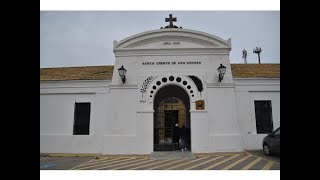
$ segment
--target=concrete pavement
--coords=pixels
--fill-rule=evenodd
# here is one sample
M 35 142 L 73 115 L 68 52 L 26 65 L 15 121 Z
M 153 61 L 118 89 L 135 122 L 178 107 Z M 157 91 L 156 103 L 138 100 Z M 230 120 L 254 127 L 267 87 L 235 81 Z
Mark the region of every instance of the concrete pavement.
M 252 152 L 232 153 L 220 153 L 198 154 L 194 154 L 195 158 L 189 158 L 193 156 L 187 153 L 181 154 L 180 158 L 164 158 L 158 155 L 159 158 L 151 158 L 147 155 L 105 155 L 97 157 L 92 156 L 88 157 L 40 157 L 40 170 L 51 169 L 56 169 L 65 170 L 69 169 L 74 170 L 280 170 L 280 157 L 268 157 L 257 151 Z M 172 151 L 167 153 L 172 156 Z

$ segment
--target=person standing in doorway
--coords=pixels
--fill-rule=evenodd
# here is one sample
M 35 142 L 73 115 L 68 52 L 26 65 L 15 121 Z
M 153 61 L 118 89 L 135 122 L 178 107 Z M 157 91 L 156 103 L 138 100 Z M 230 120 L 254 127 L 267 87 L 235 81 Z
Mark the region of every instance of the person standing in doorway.
M 179 142 L 180 134 L 179 136 L 180 132 L 180 129 L 178 123 L 175 123 L 175 125 L 173 131 L 173 142 L 175 146 L 174 147 L 175 149 L 173 150 L 178 150 L 179 148 Z
M 186 129 L 184 125 L 183 125 L 180 130 L 181 144 L 181 148 L 182 152 L 183 150 L 187 150 L 186 147 Z

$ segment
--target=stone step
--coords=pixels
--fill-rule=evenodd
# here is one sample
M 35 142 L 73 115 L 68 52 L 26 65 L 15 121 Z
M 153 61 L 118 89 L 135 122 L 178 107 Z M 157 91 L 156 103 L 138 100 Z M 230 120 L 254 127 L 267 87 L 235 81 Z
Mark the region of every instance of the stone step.
M 196 159 L 196 157 L 192 152 L 188 151 L 159 151 L 157 152 L 152 152 L 150 155 L 149 159 L 180 159 Z

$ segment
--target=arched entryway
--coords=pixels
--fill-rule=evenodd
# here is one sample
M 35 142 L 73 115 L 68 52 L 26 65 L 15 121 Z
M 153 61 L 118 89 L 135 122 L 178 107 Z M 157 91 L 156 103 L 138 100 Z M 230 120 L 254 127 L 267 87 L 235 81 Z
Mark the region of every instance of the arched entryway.
M 191 151 L 190 111 L 190 102 L 189 97 L 186 91 L 182 88 L 176 85 L 168 85 L 161 88 L 156 94 L 154 101 L 154 151 L 172 151 L 184 149 L 185 150 Z

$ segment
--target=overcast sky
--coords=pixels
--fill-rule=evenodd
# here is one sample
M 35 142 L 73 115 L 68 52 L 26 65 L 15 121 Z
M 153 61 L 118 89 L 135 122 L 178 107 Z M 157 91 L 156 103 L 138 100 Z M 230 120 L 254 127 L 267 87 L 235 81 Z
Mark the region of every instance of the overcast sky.
M 204 32 L 218 36 L 226 40 L 231 37 L 232 49 L 230 53 L 230 59 L 231 63 L 243 63 L 242 54 L 243 48 L 247 49 L 248 53 L 247 59 L 248 63 L 258 63 L 257 54 L 253 54 L 253 50 L 257 45 L 262 48 L 261 59 L 261 63 L 280 63 L 280 11 L 41 11 L 40 16 L 40 67 L 62 67 L 83 66 L 114 65 L 115 59 L 112 49 L 113 45 L 113 39 L 119 41 L 132 35 L 146 31 L 158 29 L 167 25 L 165 19 L 170 13 L 178 19 L 174 24 L 185 29 L 190 29 Z

